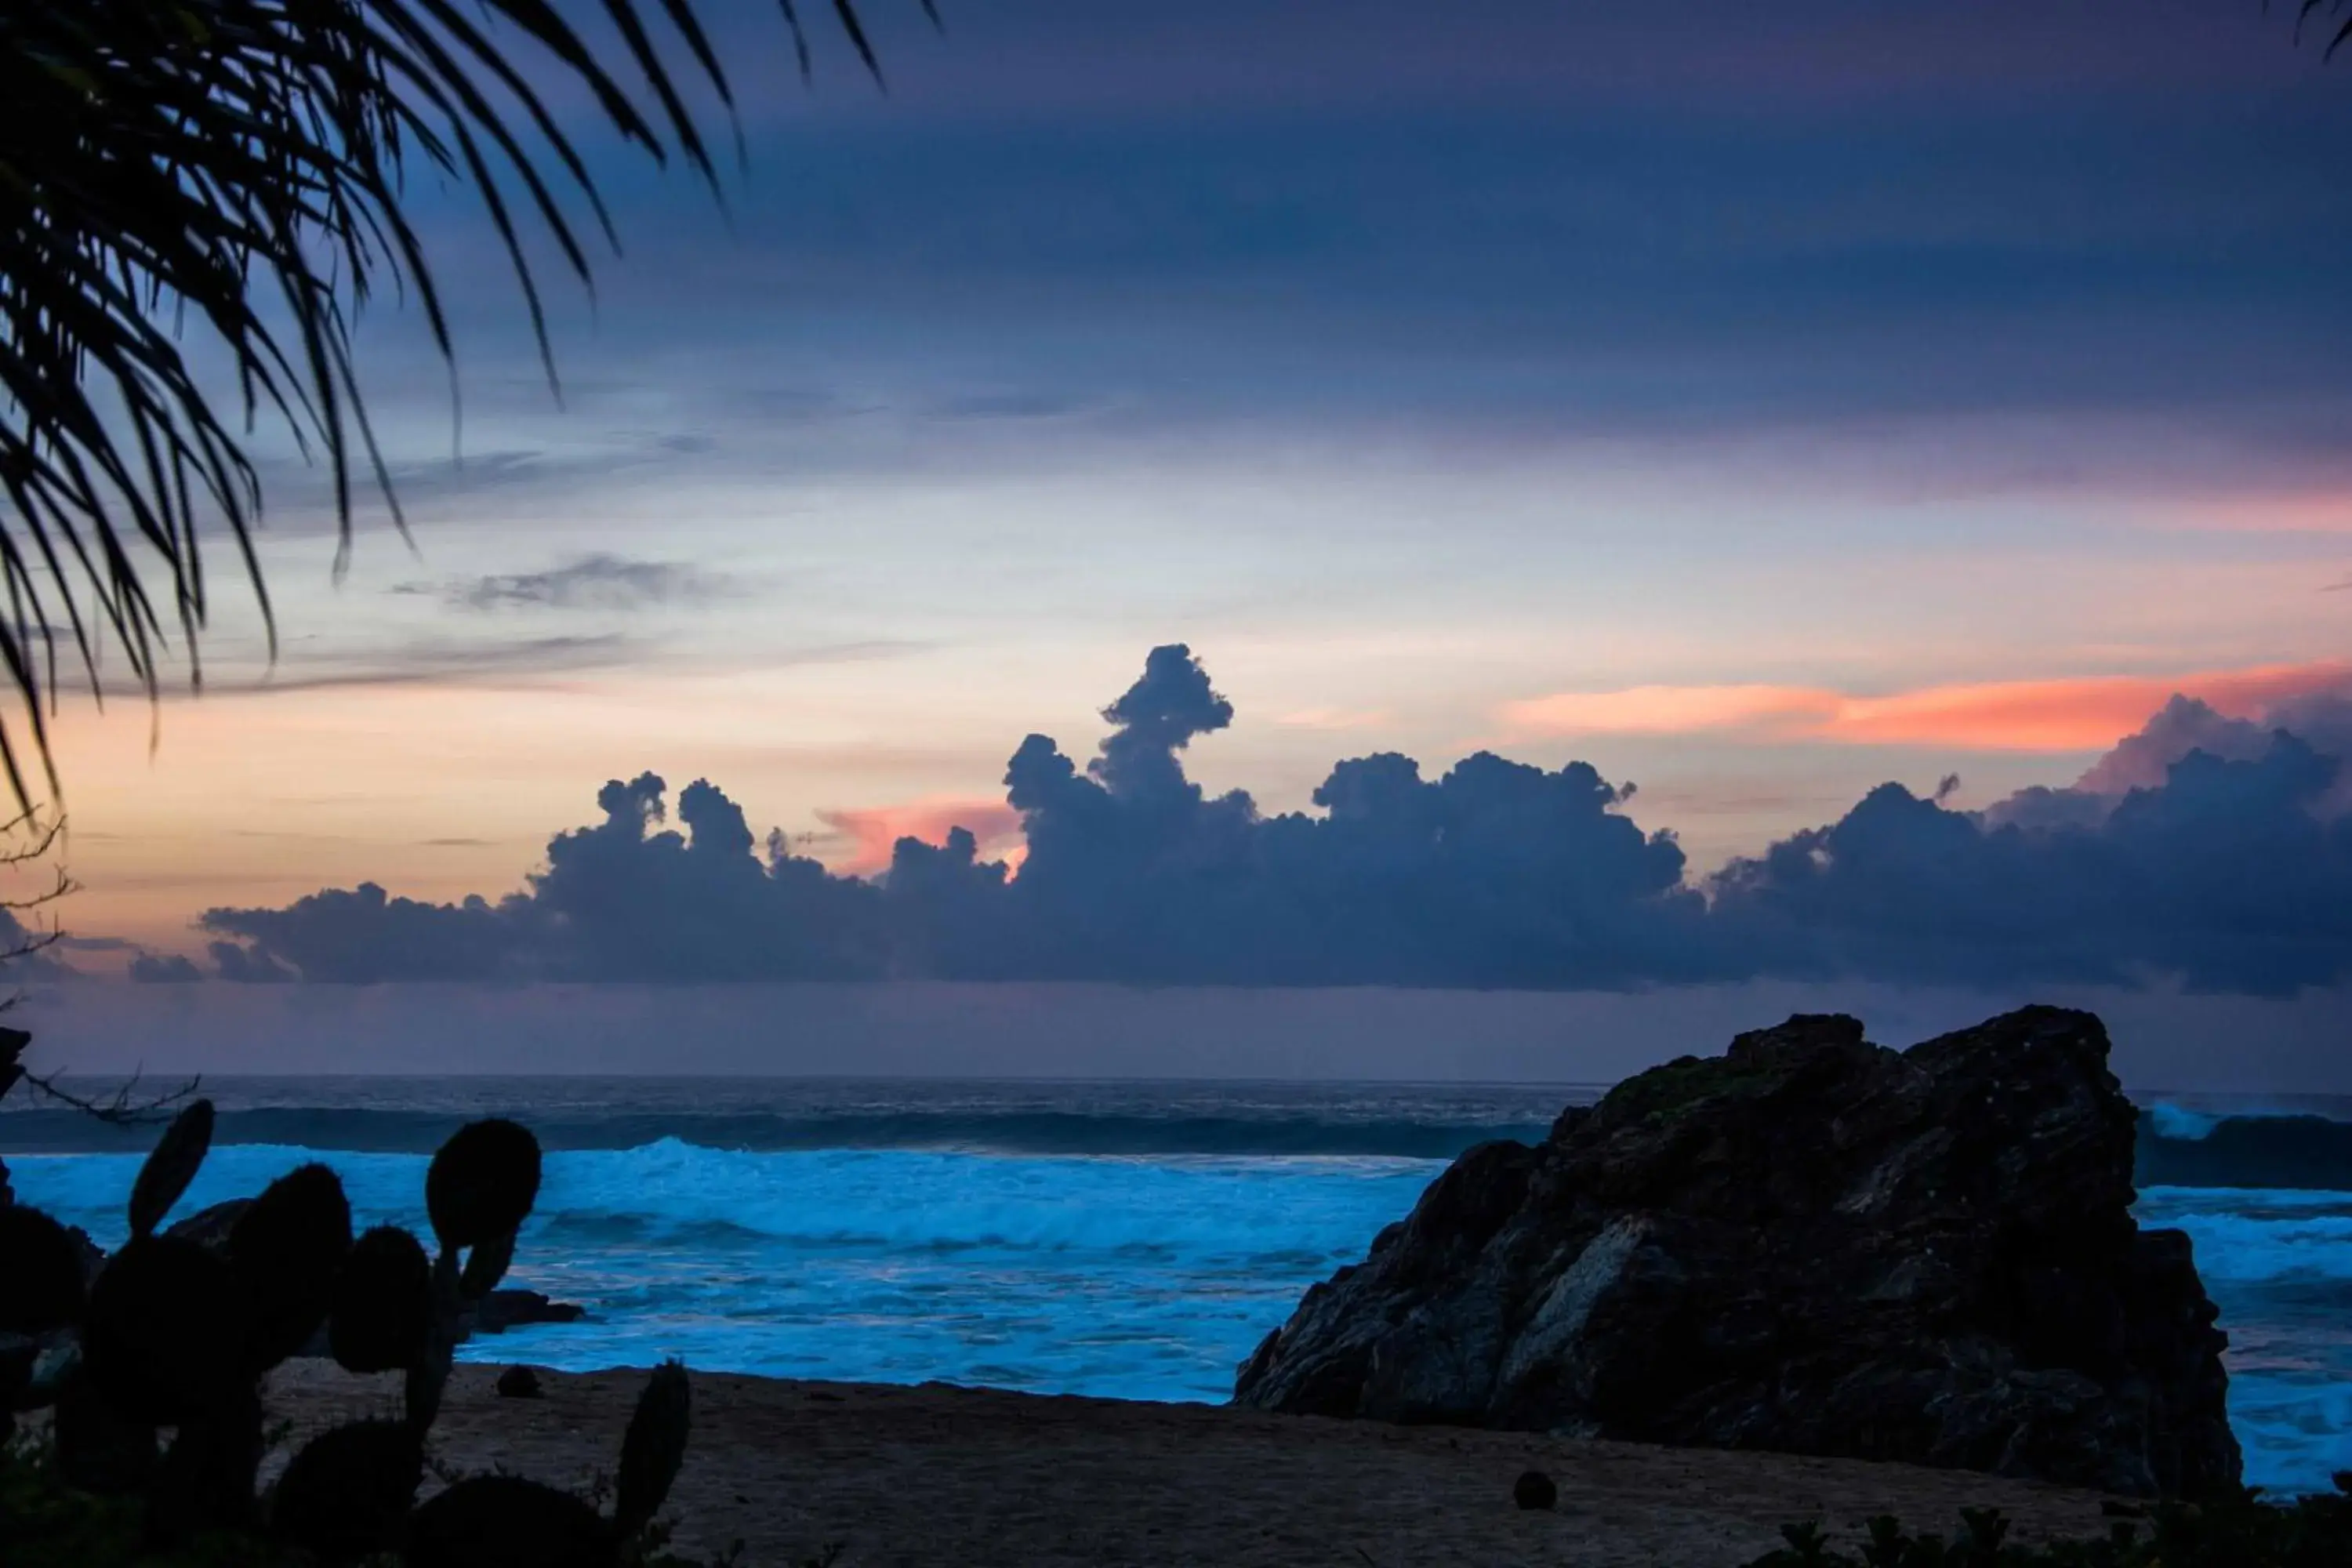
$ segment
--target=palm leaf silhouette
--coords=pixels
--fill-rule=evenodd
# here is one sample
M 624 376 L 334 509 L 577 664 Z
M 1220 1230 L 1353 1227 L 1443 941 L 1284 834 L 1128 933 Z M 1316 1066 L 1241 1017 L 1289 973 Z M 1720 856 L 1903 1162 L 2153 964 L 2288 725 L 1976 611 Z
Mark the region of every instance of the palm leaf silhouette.
M 689 0 L 599 0 L 613 42 L 592 44 L 550 0 L 35 0 L 0 6 L 0 656 L 23 718 L 0 723 L 0 769 L 20 805 L 58 787 L 48 732 L 63 661 L 101 696 L 100 662 L 112 649 L 152 703 L 165 659 L 179 649 L 200 687 L 206 542 L 226 533 L 257 598 L 276 652 L 275 620 L 252 543 L 263 493 L 244 440 L 258 421 L 276 421 L 330 478 L 345 561 L 355 483 L 373 482 L 400 522 L 399 507 L 355 377 L 350 334 L 356 313 L 382 286 L 415 301 L 446 362 L 451 330 L 423 247 L 402 209 L 405 180 L 420 168 L 475 189 L 513 268 L 551 384 L 554 372 L 540 289 L 524 247 L 533 227 L 550 239 L 580 285 L 592 283 L 589 251 L 563 210 L 562 193 L 583 204 L 608 245 L 617 237 L 584 159 L 544 100 L 549 81 L 584 85 L 606 121 L 658 163 L 680 160 L 716 190 L 719 179 L 688 94 L 709 90 L 732 118 L 734 93 Z M 183 349 L 192 332 L 225 349 L 237 389 L 226 411 L 199 383 Z M 853 0 L 829 0 L 835 24 L 878 85 L 880 65 Z M 699 78 L 681 83 L 663 63 L 662 43 L 682 44 Z M 779 0 L 805 76 L 809 42 L 792 0 Z

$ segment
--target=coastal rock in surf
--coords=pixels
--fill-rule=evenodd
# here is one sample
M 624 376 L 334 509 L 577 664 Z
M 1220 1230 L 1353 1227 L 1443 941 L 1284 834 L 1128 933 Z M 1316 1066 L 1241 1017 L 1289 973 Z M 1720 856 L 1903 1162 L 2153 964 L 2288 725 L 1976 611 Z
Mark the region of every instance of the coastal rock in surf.
M 215 1251 L 225 1250 L 231 1232 L 238 1221 L 253 1205 L 256 1200 L 250 1197 L 239 1197 L 215 1203 L 173 1223 L 165 1228 L 164 1235 L 194 1242 Z
M 2087 1014 L 2037 1006 L 1898 1052 L 1871 1045 L 1853 1018 L 1804 1016 L 1737 1038 L 1724 1057 L 1679 1059 L 1621 1084 L 1596 1107 L 1568 1109 L 1538 1146 L 1496 1142 L 1465 1152 L 1356 1264 L 1315 1287 L 1239 1371 L 1236 1404 L 1281 1411 L 1925 1463 L 2144 1495 L 2210 1496 L 2236 1485 L 2241 1456 L 2224 1414 L 2223 1335 L 2181 1232 L 2139 1230 L 2131 1215 L 2135 1113 L 2109 1070 L 2105 1028 Z
M 536 1290 L 512 1289 L 489 1291 L 463 1321 L 463 1327 L 472 1332 L 496 1334 L 520 1326 L 547 1323 L 566 1323 L 580 1320 L 585 1310 L 578 1304 L 555 1300 Z

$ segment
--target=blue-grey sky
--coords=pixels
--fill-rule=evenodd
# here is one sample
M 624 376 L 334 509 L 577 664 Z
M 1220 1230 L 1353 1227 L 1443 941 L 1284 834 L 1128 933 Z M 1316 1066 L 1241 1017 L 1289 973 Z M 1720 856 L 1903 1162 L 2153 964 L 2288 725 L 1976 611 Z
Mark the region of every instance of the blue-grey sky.
M 711 8 L 740 100 L 747 162 L 719 210 L 690 181 L 588 133 L 627 252 L 600 265 L 593 310 L 547 266 L 563 404 L 550 399 L 494 238 L 464 192 L 416 193 L 459 331 L 464 465 L 452 466 L 448 384 L 413 313 L 380 308 L 362 345 L 416 547 L 371 523 L 340 584 L 316 479 L 276 463 L 269 560 L 285 653 L 265 670 L 253 616 L 227 605 L 205 699 L 165 705 L 157 751 L 135 710 L 65 720 L 79 927 L 196 953 L 206 908 L 264 908 L 366 880 L 427 901 L 512 891 L 608 779 L 700 777 L 835 869 L 879 870 L 895 833 L 972 826 L 990 855 L 1021 850 L 1004 764 L 1031 731 L 1083 760 L 1150 647 L 1187 643 L 1237 711 L 1183 756 L 1210 794 L 1246 787 L 1265 814 L 1305 809 L 1338 758 L 1402 751 L 1432 778 L 1480 747 L 1642 787 L 1616 814 L 1679 835 L 1690 879 L 1839 818 L 1885 780 L 1970 810 L 2076 779 L 2179 689 L 2241 720 L 2344 688 L 2352 650 L 2352 304 L 2340 282 L 2352 215 L 2336 153 L 2352 128 L 2352 78 L 2254 0 L 1622 8 L 1580 3 L 1218 3 L 1164 9 L 1045 0 L 947 0 L 945 33 L 877 0 L 887 95 L 828 35 L 804 89 L 771 5 Z

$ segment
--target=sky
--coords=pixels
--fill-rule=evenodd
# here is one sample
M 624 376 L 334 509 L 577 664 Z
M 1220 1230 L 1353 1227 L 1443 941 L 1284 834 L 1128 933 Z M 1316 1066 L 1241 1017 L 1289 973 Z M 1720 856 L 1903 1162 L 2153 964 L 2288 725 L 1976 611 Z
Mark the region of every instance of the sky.
M 1778 845 L 1809 856 L 1884 783 L 1988 834 L 2044 792 L 2156 794 L 2100 841 L 2108 861 L 1977 867 L 1977 893 L 2110 880 L 2108 909 L 2195 805 L 2155 761 L 2102 761 L 2182 693 L 2207 705 L 2191 729 L 2252 771 L 2282 715 L 2329 762 L 2352 670 L 2352 308 L 2340 279 L 2352 208 L 2333 154 L 2352 127 L 2352 72 L 2252 0 L 2007 0 L 1931 9 L 1830 0 L 1633 10 L 1569 0 L 1103 5 L 1074 0 L 946 0 L 938 33 L 908 5 L 870 6 L 887 93 L 825 33 L 805 88 L 770 5 L 711 6 L 741 110 L 745 165 L 709 193 L 589 134 L 626 254 L 599 263 L 595 300 L 551 285 L 562 404 L 551 397 L 493 237 L 464 192 L 420 188 L 414 206 L 455 305 L 462 422 L 414 311 L 373 310 L 362 357 L 412 531 L 365 516 L 343 575 L 320 479 L 263 439 L 280 655 L 268 663 L 254 608 L 220 580 L 203 697 L 68 704 L 59 721 L 77 934 L 199 964 L 223 937 L 289 963 L 299 899 L 366 883 L 429 905 L 531 892 L 556 834 L 604 822 L 606 781 L 710 782 L 759 840 L 848 876 L 887 873 L 896 837 L 971 828 L 979 864 L 1034 852 L 1007 795 L 1007 760 L 1035 733 L 1084 771 L 1152 650 L 1181 644 L 1233 711 L 1167 746 L 1198 806 L 1245 789 L 1257 820 L 1328 815 L 1316 797 L 1339 760 L 1402 752 L 1430 783 L 1482 750 L 1545 772 L 1589 763 L 1637 846 L 1672 829 L 1673 876 L 1633 891 L 1848 934 L 1831 946 L 1745 934 L 1476 973 L 1413 950 L 1431 984 L 1689 984 L 1860 965 L 1875 981 L 2186 983 L 2269 994 L 2346 979 L 2352 933 L 2322 915 L 2348 851 L 2326 778 L 2293 786 L 2323 846 L 2231 826 L 2179 897 L 2248 900 L 2236 923 L 2086 942 L 2064 965 L 1856 955 L 1867 903 L 1759 871 Z M 1166 956 L 990 960 L 1009 974 L 1233 979 L 1234 960 Z M 2252 772 L 2194 797 L 2229 826 L 2251 821 Z M 538 972 L 581 979 L 583 958 L 512 937 Z M 1329 957 L 1243 980 L 1363 979 Z M 1080 899 L 1033 940 L 1066 942 L 1102 911 Z M 2323 880 L 2283 892 L 2244 868 L 2284 859 Z

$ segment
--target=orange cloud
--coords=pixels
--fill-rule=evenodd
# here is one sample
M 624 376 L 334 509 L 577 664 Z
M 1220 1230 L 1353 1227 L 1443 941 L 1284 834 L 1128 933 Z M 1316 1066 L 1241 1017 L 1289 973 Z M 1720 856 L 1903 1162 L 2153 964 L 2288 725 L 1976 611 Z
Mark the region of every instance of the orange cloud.
M 1605 692 L 1566 692 L 1506 704 L 1500 717 L 1514 735 L 1744 733 L 1765 739 L 2035 752 L 2098 751 L 2137 730 L 2173 694 L 2186 691 L 2233 718 L 2255 715 L 2280 700 L 2317 691 L 2352 689 L 2352 662 L 2329 661 L 2156 677 L 2112 677 L 1946 685 L 1876 697 L 1857 697 L 1827 689 L 1758 684 L 1634 688 Z
M 2336 534 L 2352 532 L 2352 491 L 2314 491 L 2281 494 L 2258 494 L 2189 501 L 2173 509 L 2173 515 L 2191 528 L 2233 532 Z
M 1025 851 L 1019 814 L 1000 799 L 930 798 L 875 807 L 818 811 L 817 816 L 833 831 L 832 837 L 845 842 L 847 853 L 824 856 L 836 873 L 869 876 L 887 868 L 896 841 L 908 836 L 933 844 L 943 843 L 950 830 L 960 826 L 970 830 L 978 841 L 983 858 L 1003 858 L 1017 866 Z

